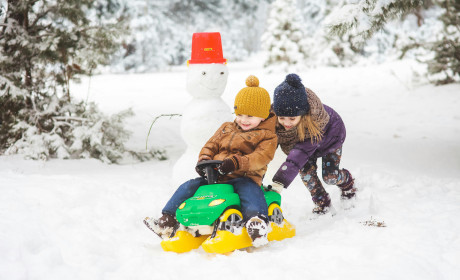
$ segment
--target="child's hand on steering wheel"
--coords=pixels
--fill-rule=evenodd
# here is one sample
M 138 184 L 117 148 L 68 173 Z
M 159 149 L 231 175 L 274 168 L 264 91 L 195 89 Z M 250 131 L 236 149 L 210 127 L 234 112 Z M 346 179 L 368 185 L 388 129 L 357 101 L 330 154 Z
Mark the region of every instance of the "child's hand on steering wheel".
M 236 156 L 231 156 L 231 157 L 224 159 L 222 163 L 218 168 L 219 173 L 222 175 L 230 174 L 236 170 L 237 170 L 239 169 L 239 165 L 238 160 Z

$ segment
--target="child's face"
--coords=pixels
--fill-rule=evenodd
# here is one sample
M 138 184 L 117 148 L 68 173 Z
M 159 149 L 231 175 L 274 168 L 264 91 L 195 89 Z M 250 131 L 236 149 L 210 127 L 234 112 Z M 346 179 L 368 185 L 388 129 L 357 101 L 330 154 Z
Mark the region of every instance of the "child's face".
M 242 130 L 246 131 L 254 128 L 258 126 L 264 119 L 259 117 L 252 116 L 239 114 L 239 115 L 236 116 L 236 123 L 240 126 Z
M 299 123 L 301 119 L 301 116 L 289 117 L 278 116 L 278 122 L 287 130 L 289 130 L 297 126 Z

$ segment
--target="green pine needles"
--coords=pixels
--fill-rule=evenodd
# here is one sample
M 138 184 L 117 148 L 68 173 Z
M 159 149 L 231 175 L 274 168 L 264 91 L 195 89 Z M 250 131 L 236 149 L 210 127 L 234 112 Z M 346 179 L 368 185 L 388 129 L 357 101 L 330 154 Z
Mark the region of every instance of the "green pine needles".
M 94 104 L 74 100 L 71 95 L 69 86 L 71 80 L 77 80 L 82 75 L 90 75 L 100 65 L 108 65 L 112 54 L 120 48 L 119 36 L 127 29 L 123 17 L 123 11 L 116 0 L 101 1 L 85 0 L 50 1 L 9 0 L 0 2 L 0 149 L 0 153 L 20 153 L 31 159 L 66 158 L 96 158 L 109 163 L 119 162 L 127 152 L 142 160 L 158 156 L 157 152 L 137 154 L 126 149 L 123 143 L 128 139 L 129 133 L 123 127 L 124 120 L 133 114 L 131 110 L 124 111 L 109 117 L 101 113 Z
M 329 28 L 329 33 L 336 35 L 342 36 L 347 33 L 353 36 L 356 44 L 360 44 L 371 38 L 374 33 L 380 30 L 385 26 L 386 22 L 392 19 L 399 18 L 406 14 L 415 10 L 423 5 L 423 1 L 419 0 L 395 0 L 391 1 L 369 0 L 363 1 L 356 1 L 351 4 L 346 5 L 333 16 L 333 20 L 328 24 Z
M 410 13 L 417 15 L 419 26 L 423 24 L 423 17 L 421 11 L 432 7 L 436 7 L 444 11 L 439 18 L 442 22 L 444 26 L 443 31 L 427 41 L 416 41 L 415 39 L 409 38 L 412 42 L 402 47 L 401 52 L 401 59 L 409 50 L 420 48 L 424 50 L 423 54 L 419 60 L 427 64 L 428 73 L 428 77 L 434 84 L 445 84 L 460 81 L 460 1 L 456 0 L 393 0 L 389 1 L 375 0 L 366 0 L 364 1 L 351 1 L 351 3 L 345 5 L 331 16 L 332 20 L 328 24 L 330 34 L 339 36 L 348 35 L 352 44 L 356 46 L 361 46 L 377 32 L 383 30 L 387 22 L 394 19 L 400 19 Z M 433 57 L 428 59 L 425 57 Z

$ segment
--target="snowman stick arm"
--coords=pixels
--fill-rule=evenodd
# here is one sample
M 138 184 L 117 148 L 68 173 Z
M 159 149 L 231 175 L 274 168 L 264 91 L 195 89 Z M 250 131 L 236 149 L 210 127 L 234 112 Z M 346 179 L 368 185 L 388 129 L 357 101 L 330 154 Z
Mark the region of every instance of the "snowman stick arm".
M 169 116 L 170 118 L 170 119 L 175 116 L 182 116 L 182 114 L 163 114 L 156 116 L 152 122 L 149 129 L 146 139 L 146 150 L 148 150 L 148 139 L 151 132 L 151 130 L 154 124 L 159 118 Z

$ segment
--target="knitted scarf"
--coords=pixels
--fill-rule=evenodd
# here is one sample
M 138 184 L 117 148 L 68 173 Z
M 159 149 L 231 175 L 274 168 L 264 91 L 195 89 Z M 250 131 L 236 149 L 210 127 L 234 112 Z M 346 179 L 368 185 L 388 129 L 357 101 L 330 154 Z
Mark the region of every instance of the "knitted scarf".
M 329 115 L 326 111 L 321 101 L 313 91 L 307 88 L 306 89 L 308 98 L 308 102 L 310 106 L 310 112 L 312 120 L 316 122 L 319 126 L 320 130 L 324 132 L 324 129 L 330 119 Z M 278 127 L 276 132 L 278 137 L 278 142 L 282 150 L 287 155 L 295 145 L 300 142 L 299 136 L 297 130 L 298 129 L 285 130 L 283 126 Z M 305 129 L 306 136 L 306 140 L 311 141 L 311 137 L 307 129 Z
M 289 130 L 285 130 L 282 126 L 281 128 L 277 128 L 277 132 L 276 133 L 278 137 L 278 143 L 280 146 L 283 152 L 287 155 L 295 145 L 296 144 L 300 142 L 299 136 L 296 128 Z

